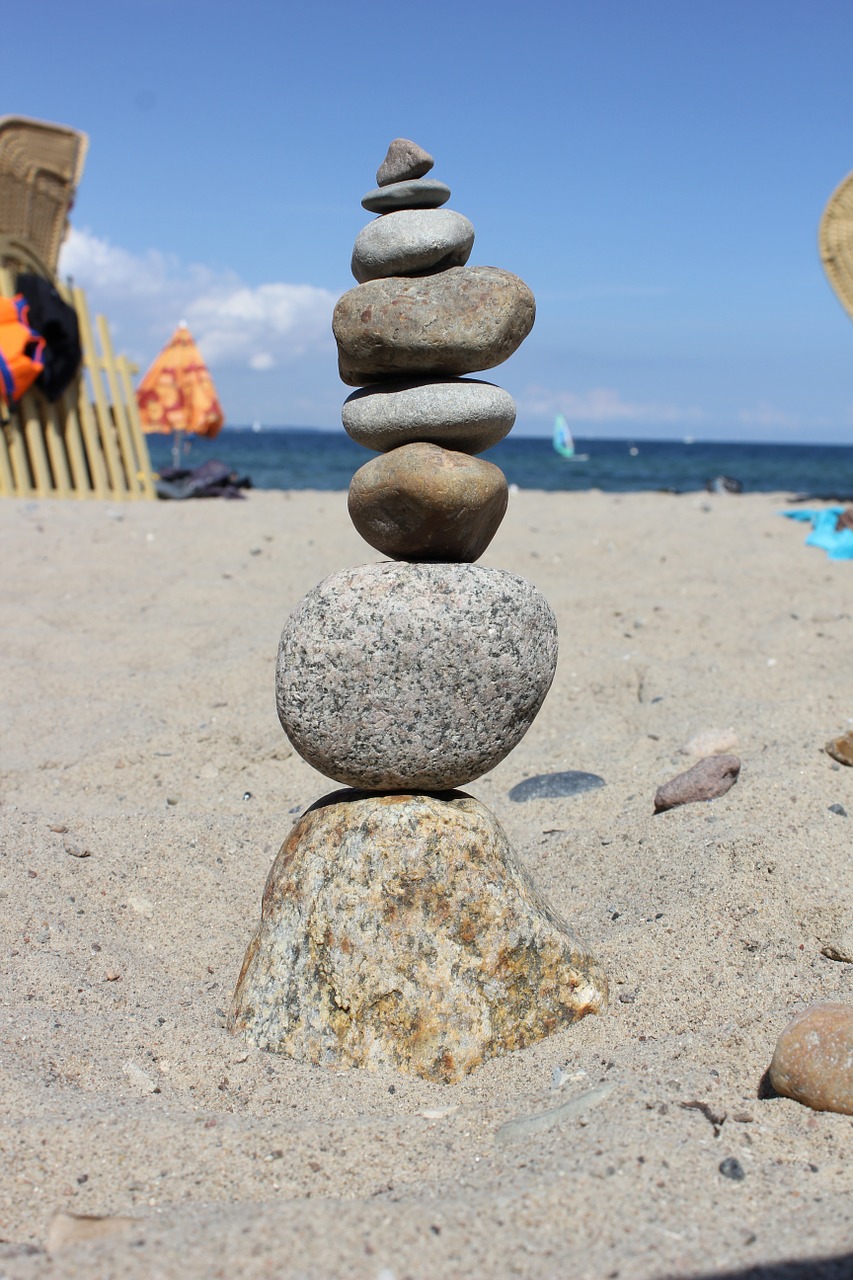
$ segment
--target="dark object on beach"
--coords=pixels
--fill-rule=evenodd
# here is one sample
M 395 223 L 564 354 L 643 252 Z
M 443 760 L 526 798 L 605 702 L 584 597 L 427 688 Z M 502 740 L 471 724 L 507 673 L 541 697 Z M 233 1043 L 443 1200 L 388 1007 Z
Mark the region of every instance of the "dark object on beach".
M 200 498 L 221 497 L 231 499 L 242 499 L 244 495 L 239 491 L 253 487 L 249 477 L 238 478 L 237 472 L 231 471 L 223 464 L 215 460 L 210 460 L 194 470 L 175 468 L 162 468 L 155 485 L 158 498 L 173 500 L 181 500 L 189 498 Z
M 705 481 L 705 490 L 709 492 L 739 494 L 743 492 L 743 484 L 735 478 L 723 475 Z
M 572 796 L 607 785 L 603 778 L 593 773 L 581 771 L 567 771 L 538 775 L 528 778 L 517 784 L 508 792 L 508 799 L 519 803 L 531 799 L 550 799 Z
M 853 732 L 849 732 L 826 743 L 824 751 L 839 763 L 849 766 L 853 766 Z
M 828 806 L 829 812 L 830 812 L 838 816 L 848 817 L 847 812 L 843 805 L 839 803 L 834 803 Z
M 712 800 L 725 794 L 737 781 L 741 765 L 737 757 L 727 754 L 705 758 L 688 770 L 665 783 L 657 790 L 654 801 L 654 812 L 659 813 L 687 803 Z
M 719 1171 L 723 1176 L 732 1180 L 740 1181 L 746 1177 L 745 1172 L 739 1161 L 735 1157 L 730 1157 L 723 1160 L 719 1166 Z
M 837 532 L 845 529 L 853 529 L 853 507 L 848 507 L 838 516 L 835 527 Z
M 853 496 L 850 492 L 842 493 L 799 493 L 792 496 L 789 500 L 792 503 L 801 503 L 817 501 L 822 501 L 836 503 L 853 502 Z
M 46 342 L 43 360 L 44 367 L 36 380 L 36 385 L 50 402 L 56 402 L 74 378 L 82 360 L 82 352 L 77 315 L 73 307 L 63 300 L 49 280 L 31 273 L 20 273 L 16 279 L 16 289 L 28 303 L 30 324 Z

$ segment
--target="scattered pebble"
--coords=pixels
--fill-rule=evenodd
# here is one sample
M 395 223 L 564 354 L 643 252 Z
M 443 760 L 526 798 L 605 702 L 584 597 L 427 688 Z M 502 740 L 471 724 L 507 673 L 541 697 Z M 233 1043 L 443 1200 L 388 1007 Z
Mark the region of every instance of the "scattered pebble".
M 105 976 L 105 981 L 111 982 L 119 980 L 121 976 L 117 970 L 111 969 L 106 971 Z
M 90 1242 L 121 1234 L 127 1233 L 131 1227 L 138 1224 L 139 1220 L 128 1216 L 109 1216 L 81 1215 L 59 1212 L 52 1218 L 47 1235 L 47 1250 L 50 1255 L 58 1253 L 67 1247 L 84 1242 Z
M 732 755 L 725 754 L 707 757 L 683 773 L 678 775 L 657 789 L 654 801 L 654 812 L 659 813 L 687 803 L 711 800 L 724 795 L 737 781 L 741 766 L 738 758 Z
M 732 1180 L 739 1181 L 743 1180 L 746 1176 L 743 1168 L 739 1161 L 734 1157 L 730 1157 L 723 1160 L 719 1166 L 719 1172 L 725 1177 Z
M 812 1005 L 794 1018 L 778 1037 L 769 1071 L 770 1082 L 776 1093 L 793 1099 L 814 1110 L 853 1115 L 853 1005 L 833 1002 Z
M 62 834 L 67 833 L 68 829 L 67 825 L 63 824 L 49 824 L 49 830 L 55 833 Z
M 530 1115 L 518 1117 L 504 1124 L 497 1130 L 496 1141 L 501 1144 L 536 1133 L 545 1131 L 568 1120 L 580 1115 L 606 1098 L 615 1088 L 615 1082 L 608 1082 L 577 1095 L 558 1107 Z
M 830 812 L 839 816 L 848 817 L 847 812 L 843 805 L 839 803 L 833 803 L 828 807 Z
M 853 766 L 853 730 L 826 743 L 824 750 L 834 759 L 844 765 Z
M 65 852 L 70 855 L 77 858 L 87 858 L 91 856 L 91 850 L 69 842 L 64 842 L 64 848 Z
M 689 739 L 681 749 L 681 754 L 702 758 L 729 753 L 738 745 L 738 739 L 736 733 L 730 728 L 721 729 L 709 728 L 698 733 Z
M 853 930 L 848 930 L 825 944 L 821 948 L 821 954 L 831 960 L 846 963 L 853 963 Z
M 145 1071 L 132 1061 L 128 1061 L 123 1064 L 122 1071 L 132 1085 L 143 1093 L 153 1093 L 159 1089 L 153 1078 L 146 1073 Z
M 525 779 L 513 787 L 508 794 L 509 799 L 515 802 L 521 802 L 533 799 L 552 799 L 572 796 L 604 786 L 606 781 L 599 775 L 589 772 L 574 770 L 538 775 Z

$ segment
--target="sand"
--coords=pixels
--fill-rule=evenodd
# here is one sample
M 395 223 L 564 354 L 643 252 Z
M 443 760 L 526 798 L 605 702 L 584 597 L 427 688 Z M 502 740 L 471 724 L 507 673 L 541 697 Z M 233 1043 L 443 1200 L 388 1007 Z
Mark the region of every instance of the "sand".
M 273 672 L 279 630 L 300 595 L 340 566 L 379 559 L 350 528 L 343 494 L 252 493 L 246 501 L 118 504 L 5 500 L 0 504 L 3 621 L 0 894 L 2 1026 L 0 1277 L 403 1277 L 514 1276 L 644 1280 L 737 1272 L 782 1278 L 853 1275 L 853 1119 L 758 1094 L 779 1031 L 809 1001 L 853 999 L 853 967 L 820 953 L 852 917 L 853 774 L 821 750 L 853 718 L 853 567 L 804 546 L 804 527 L 779 518 L 781 495 L 513 495 L 506 520 L 482 562 L 528 576 L 553 603 L 562 635 L 559 673 L 541 714 L 517 751 L 468 789 L 497 813 L 538 883 L 598 957 L 612 982 L 611 1009 L 446 1087 L 391 1073 L 336 1072 L 261 1053 L 226 1033 L 223 1018 L 257 914 L 267 867 L 297 814 L 335 786 L 292 753 L 274 715 Z M 725 797 L 653 816 L 655 788 L 693 762 L 679 748 L 701 730 L 732 730 L 743 770 Z M 562 799 L 513 801 L 509 791 L 530 775 L 569 770 L 598 775 L 606 784 Z M 69 1214 L 107 1216 L 87 1243 Z M 733 1157 L 746 1176 L 725 1178 L 719 1165 Z

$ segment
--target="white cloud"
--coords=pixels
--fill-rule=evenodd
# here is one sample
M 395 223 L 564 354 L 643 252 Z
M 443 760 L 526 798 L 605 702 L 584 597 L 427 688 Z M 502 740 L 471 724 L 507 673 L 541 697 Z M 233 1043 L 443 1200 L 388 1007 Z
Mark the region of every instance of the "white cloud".
M 218 273 L 204 266 L 183 264 L 178 258 L 152 250 L 137 256 L 85 230 L 72 229 L 61 253 L 59 271 L 85 290 L 91 311 L 106 314 L 117 346 L 146 367 L 182 318 L 186 320 L 212 370 L 234 367 L 263 371 L 320 352 L 334 352 L 330 317 L 337 297 L 328 290 L 307 284 L 273 282 L 250 287 L 233 272 Z
M 519 408 L 525 415 L 549 417 L 561 411 L 569 422 L 681 424 L 695 423 L 704 420 L 705 414 L 696 407 L 684 408 L 667 402 L 633 402 L 625 400 L 617 390 L 609 388 L 592 388 L 582 392 L 552 389 L 532 384 L 518 400 Z
M 761 401 L 754 408 L 741 410 L 737 415 L 737 419 L 740 424 L 747 426 L 792 429 L 802 425 L 799 418 L 776 409 L 767 402 Z

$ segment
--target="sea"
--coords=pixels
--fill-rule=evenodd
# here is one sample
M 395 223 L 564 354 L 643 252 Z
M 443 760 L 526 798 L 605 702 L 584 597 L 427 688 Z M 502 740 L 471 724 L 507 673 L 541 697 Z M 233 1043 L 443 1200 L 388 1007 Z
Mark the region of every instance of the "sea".
M 853 496 L 853 445 L 758 444 L 681 440 L 576 438 L 576 459 L 564 459 L 555 452 L 550 438 L 513 434 L 481 455 L 502 468 L 509 483 L 523 489 L 550 491 L 600 490 L 606 492 L 658 491 L 679 493 L 733 486 L 721 484 L 725 476 L 741 492 L 773 492 L 836 498 Z M 347 490 L 354 471 L 374 455 L 351 440 L 344 431 L 288 427 L 234 427 L 225 427 L 214 440 L 187 438 L 180 466 L 191 469 L 215 458 L 257 490 Z M 171 437 L 148 436 L 149 451 L 155 472 L 172 465 Z

